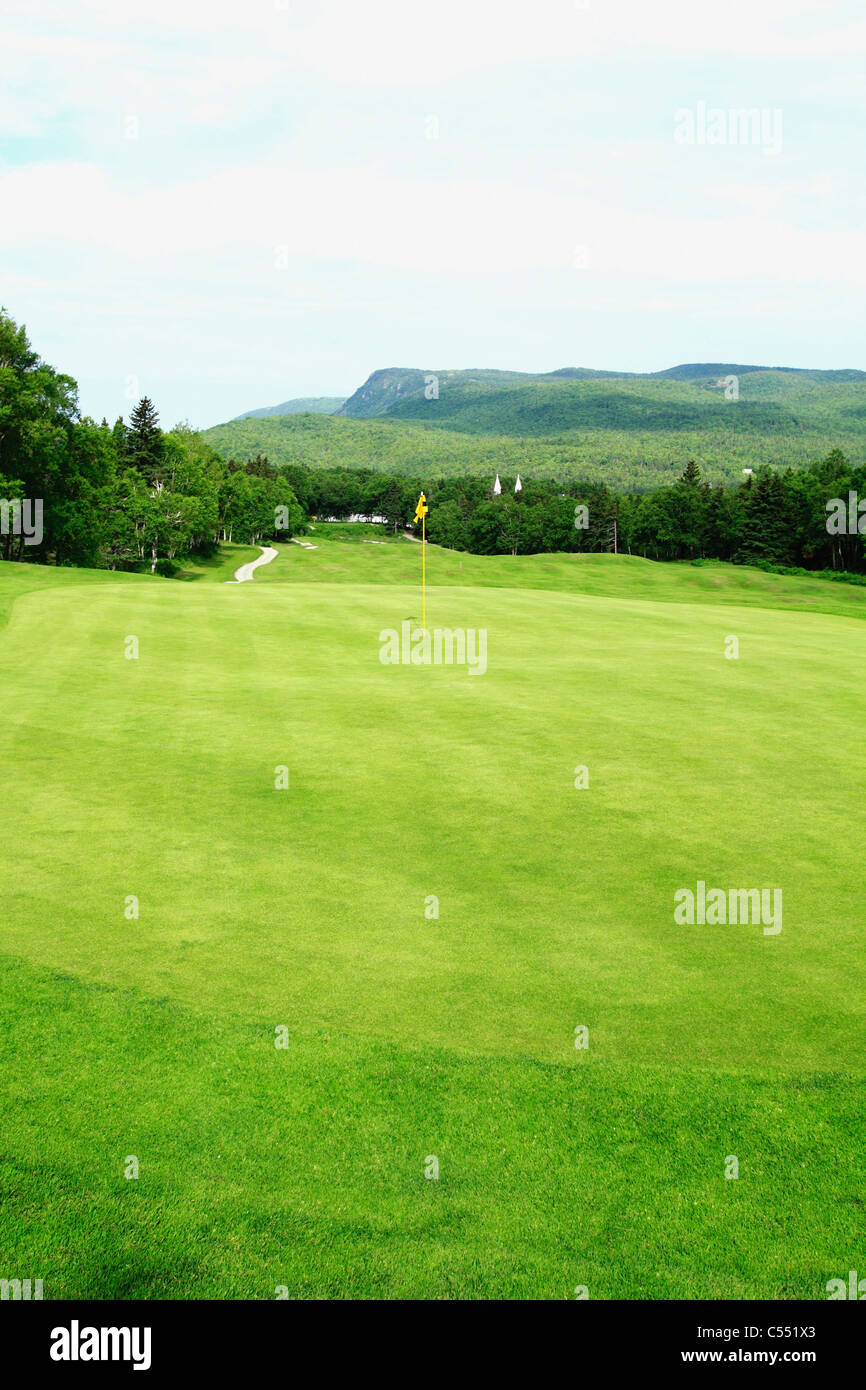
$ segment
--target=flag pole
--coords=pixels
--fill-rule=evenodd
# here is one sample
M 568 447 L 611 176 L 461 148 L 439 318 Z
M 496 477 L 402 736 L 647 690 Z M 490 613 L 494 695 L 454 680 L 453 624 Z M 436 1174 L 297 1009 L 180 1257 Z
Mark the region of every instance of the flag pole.
M 422 628 L 426 632 L 426 515 L 422 515 Z
M 422 524 L 422 628 L 426 632 L 426 514 L 428 510 L 425 494 L 422 492 L 416 507 L 414 519 L 415 523 L 420 519 Z

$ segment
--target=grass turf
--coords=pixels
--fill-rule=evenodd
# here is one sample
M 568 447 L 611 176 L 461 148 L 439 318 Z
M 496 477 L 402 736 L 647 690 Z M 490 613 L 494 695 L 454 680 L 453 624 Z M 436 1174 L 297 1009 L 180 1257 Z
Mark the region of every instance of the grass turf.
M 0 565 L 0 742 L 8 816 L 0 880 L 4 1066 L 0 1275 L 44 1278 L 46 1297 L 271 1297 L 280 1285 L 294 1297 L 569 1297 L 584 1284 L 592 1297 L 823 1297 L 825 1282 L 863 1264 L 863 907 L 855 828 L 866 785 L 856 739 L 863 715 L 863 591 L 725 567 L 658 566 L 620 556 L 489 560 L 431 551 L 430 625 L 487 627 L 488 673 L 381 666 L 378 632 L 419 614 L 416 547 L 399 538 L 382 548 L 318 527 L 318 551 L 290 545 L 240 588 Z M 784 929 L 674 926 L 672 893 L 701 879 L 724 887 L 781 886 Z M 575 1025 L 589 1026 L 589 1051 L 574 1050 Z M 575 764 L 589 766 L 590 787 L 574 789 Z M 139 661 L 123 659 L 126 636 L 139 637 Z M 274 790 L 274 769 L 289 766 L 290 789 Z M 740 660 L 723 658 L 728 635 L 740 638 Z M 739 1157 L 740 1179 L 724 1180 L 727 1156 Z M 139 1158 L 139 1179 L 124 1178 L 126 1156 Z M 424 917 L 429 894 L 439 896 L 439 920 Z M 276 1027 L 289 1028 L 288 1050 L 274 1049 Z M 140 899 L 138 921 L 123 915 L 130 894 Z M 423 1175 L 435 1154 L 440 1180 Z

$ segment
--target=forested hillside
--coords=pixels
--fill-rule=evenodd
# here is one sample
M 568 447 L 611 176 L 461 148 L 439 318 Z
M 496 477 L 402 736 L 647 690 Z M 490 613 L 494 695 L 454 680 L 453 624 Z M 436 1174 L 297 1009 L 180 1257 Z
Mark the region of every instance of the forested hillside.
M 413 413 L 410 406 L 437 400 L 443 403 L 442 419 L 450 413 L 448 403 L 465 397 L 474 390 L 493 392 L 513 387 L 556 386 L 580 381 L 642 384 L 656 382 L 694 383 L 709 391 L 718 391 L 724 378 L 736 376 L 747 397 L 766 394 L 763 389 L 753 390 L 758 378 L 775 379 L 769 393 L 775 397 L 776 388 L 788 395 L 797 394 L 811 383 L 823 385 L 848 382 L 866 383 L 866 373 L 856 370 L 818 371 L 717 362 L 681 364 L 658 372 L 638 373 L 584 368 L 564 367 L 548 373 L 531 373 L 490 369 L 426 370 L 411 368 L 390 368 L 374 371 L 342 407 L 339 414 L 352 418 L 366 418 L 387 414 Z M 494 432 L 506 429 L 506 420 L 494 421 Z M 502 405 L 508 408 L 508 401 L 503 397 Z
M 676 412 L 663 399 L 656 402 L 657 416 L 652 427 L 638 415 L 629 428 L 600 426 L 601 404 L 591 404 L 596 426 L 558 430 L 550 434 L 530 433 L 550 407 L 544 402 L 516 404 L 528 421 L 525 435 L 458 430 L 453 420 L 442 424 L 387 415 L 371 420 L 350 420 L 335 416 L 291 416 L 233 422 L 204 431 L 204 438 L 225 459 L 263 454 L 279 467 L 292 463 L 315 467 L 368 467 L 415 477 L 473 475 L 492 479 L 497 471 L 529 473 L 536 478 L 563 479 L 596 478 L 618 489 L 644 491 L 677 477 L 690 457 L 696 460 L 704 476 L 714 482 L 734 482 L 745 468 L 803 466 L 837 446 L 855 462 L 866 462 L 866 425 L 854 401 L 848 410 L 818 409 L 811 418 L 791 418 L 777 401 L 763 407 L 760 402 L 718 403 L 702 412 L 690 401 L 690 425 L 676 424 Z M 621 419 L 630 405 L 620 397 Z
M 522 437 L 553 436 L 574 430 L 589 431 L 703 433 L 727 436 L 771 435 L 790 437 L 819 428 L 866 434 L 866 382 L 824 383 L 776 372 L 762 372 L 737 378 L 737 399 L 727 398 L 722 378 L 692 382 L 636 378 L 513 385 L 505 388 L 459 385 L 447 390 L 441 388 L 438 400 L 415 396 L 389 410 L 388 419 L 413 420 L 470 433 L 503 433 Z
M 416 396 L 423 397 L 435 379 L 437 390 L 460 387 L 467 388 L 480 387 L 499 388 L 536 382 L 541 383 L 588 377 L 616 377 L 617 373 L 577 368 L 564 368 L 554 372 L 538 374 L 504 370 L 486 369 L 442 370 L 435 372 L 409 368 L 388 368 L 374 371 L 361 386 L 344 403 L 339 413 L 349 418 L 368 418 L 391 412 L 395 407 Z

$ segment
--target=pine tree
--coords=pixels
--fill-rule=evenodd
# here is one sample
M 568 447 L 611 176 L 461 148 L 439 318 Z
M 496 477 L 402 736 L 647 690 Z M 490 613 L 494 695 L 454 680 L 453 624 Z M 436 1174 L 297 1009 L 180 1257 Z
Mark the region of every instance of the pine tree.
M 708 502 L 708 491 L 700 487 L 701 472 L 694 460 L 689 460 L 680 479 L 670 490 L 666 503 L 676 541 L 671 557 L 676 558 L 683 555 L 693 558 L 703 552 Z
M 792 542 L 792 529 L 789 513 L 789 504 L 783 480 L 780 475 L 766 471 L 759 476 L 755 485 L 749 491 L 744 517 L 741 544 L 736 557 L 742 563 L 756 560 L 779 564 L 789 564 L 791 560 Z
M 126 465 L 137 469 L 150 484 L 156 482 L 164 459 L 164 437 L 159 425 L 158 414 L 150 398 L 143 396 L 131 413 L 129 426 L 126 432 Z
M 118 470 L 122 470 L 126 466 L 127 460 L 127 433 L 125 424 L 122 417 L 118 417 L 111 430 Z

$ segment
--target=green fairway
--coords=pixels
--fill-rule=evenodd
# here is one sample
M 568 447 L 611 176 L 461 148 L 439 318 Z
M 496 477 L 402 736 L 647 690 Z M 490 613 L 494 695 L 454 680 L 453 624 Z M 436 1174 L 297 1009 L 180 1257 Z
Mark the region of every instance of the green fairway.
M 866 586 L 851 586 L 815 576 L 791 578 L 753 568 L 703 560 L 687 564 L 658 564 L 640 557 L 606 554 L 535 554 L 517 557 L 460 553 L 428 544 L 428 578 L 431 585 L 550 589 L 605 597 L 683 603 L 733 604 L 836 614 L 858 618 L 866 617 Z M 315 549 L 304 549 L 293 543 L 281 547 L 279 560 L 257 572 L 256 581 L 420 585 L 420 544 L 383 527 L 367 524 L 317 523 L 304 539 Z M 386 561 L 381 551 L 384 544 L 390 547 Z
M 862 815 L 866 589 L 718 564 L 665 566 L 629 556 L 549 555 L 486 558 L 429 548 L 428 625 L 487 631 L 487 670 L 381 665 L 380 632 L 421 618 L 419 545 L 375 528 L 318 526 L 240 587 L 221 583 L 257 551 L 233 546 L 199 569 L 197 582 L 0 563 L 0 739 L 6 810 L 0 893 L 4 1119 L 0 1144 L 0 1273 L 44 1278 L 46 1297 L 288 1297 L 570 1298 L 584 1285 L 591 1298 L 822 1298 L 827 1280 L 864 1265 L 865 1047 Z M 702 881 L 726 889 L 781 888 L 784 927 L 675 925 L 674 893 Z M 579 1025 L 589 1028 L 589 1049 L 574 1048 Z

